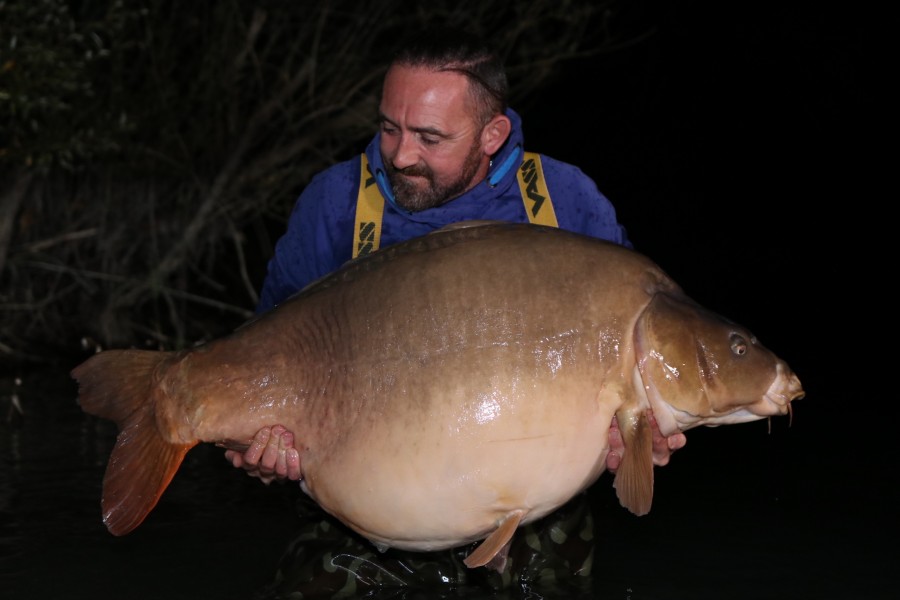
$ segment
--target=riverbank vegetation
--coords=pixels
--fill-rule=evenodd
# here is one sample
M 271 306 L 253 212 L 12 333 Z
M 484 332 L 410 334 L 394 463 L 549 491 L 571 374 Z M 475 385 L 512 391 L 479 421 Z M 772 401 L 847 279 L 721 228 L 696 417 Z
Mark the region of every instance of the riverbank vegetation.
M 398 37 L 433 20 L 466 25 L 491 37 L 508 62 L 514 107 L 524 108 L 567 60 L 613 51 L 647 34 L 618 20 L 618 1 L 545 0 L 488 3 L 464 0 L 417 3 L 394 0 L 364 4 L 342 0 L 328 2 L 119 0 L 0 0 L 0 273 L 0 361 L 40 362 L 55 354 L 109 347 L 180 348 L 225 334 L 251 315 L 270 253 L 297 196 L 314 173 L 361 150 L 373 132 L 383 64 Z

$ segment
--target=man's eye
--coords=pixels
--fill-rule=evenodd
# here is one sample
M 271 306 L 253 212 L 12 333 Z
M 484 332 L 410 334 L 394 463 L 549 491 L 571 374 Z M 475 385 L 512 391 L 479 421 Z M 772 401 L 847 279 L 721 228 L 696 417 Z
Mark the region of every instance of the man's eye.
M 424 145 L 431 146 L 437 145 L 441 140 L 438 138 L 421 135 L 421 140 Z
M 397 132 L 397 128 L 394 127 L 390 125 L 383 123 L 382 122 L 381 129 L 384 134 L 391 135 L 395 135 Z

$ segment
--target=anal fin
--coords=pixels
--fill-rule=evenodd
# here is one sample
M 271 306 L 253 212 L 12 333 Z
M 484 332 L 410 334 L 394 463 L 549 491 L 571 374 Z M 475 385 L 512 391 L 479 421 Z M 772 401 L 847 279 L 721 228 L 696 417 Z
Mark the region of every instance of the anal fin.
M 472 568 L 488 565 L 495 570 L 502 571 L 505 565 L 506 552 L 513 535 L 526 512 L 522 510 L 515 510 L 508 513 L 496 530 L 491 533 L 464 561 L 467 567 Z M 493 562 L 498 555 L 502 558 L 497 564 Z

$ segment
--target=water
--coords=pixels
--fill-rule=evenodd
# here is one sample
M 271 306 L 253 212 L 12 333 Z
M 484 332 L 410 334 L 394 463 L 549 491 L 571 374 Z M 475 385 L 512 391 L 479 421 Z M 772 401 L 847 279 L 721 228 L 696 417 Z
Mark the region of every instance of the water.
M 786 418 L 763 422 L 688 432 L 689 442 L 666 467 L 657 469 L 655 504 L 648 516 L 636 518 L 617 505 L 607 474 L 589 492 L 596 509 L 597 531 L 591 597 L 618 600 L 685 598 L 886 598 L 893 558 L 880 550 L 892 531 L 886 506 L 889 478 L 871 478 L 872 471 L 889 471 L 886 458 L 862 466 L 826 414 L 830 401 L 821 397 L 798 402 L 791 428 Z M 24 374 L 20 386 L 7 379 L 0 382 L 0 596 L 5 600 L 39 599 L 256 599 L 274 575 L 278 560 L 299 521 L 293 508 L 299 492 L 295 485 L 265 485 L 228 466 L 219 450 L 207 444 L 193 449 L 155 510 L 137 530 L 121 539 L 110 535 L 101 522 L 99 502 L 103 471 L 116 434 L 111 425 L 81 413 L 75 403 L 75 388 L 62 367 Z M 571 598 L 555 590 L 538 588 L 494 594 L 475 591 L 451 594 L 468 598 Z M 398 594 L 395 598 L 434 598 L 444 589 L 418 594 Z M 12 405 L 12 393 L 17 394 L 24 416 Z
M 192 451 L 150 519 L 130 535 L 119 538 L 109 535 L 101 521 L 99 499 L 103 473 L 116 434 L 109 423 L 82 414 L 75 403 L 75 388 L 62 372 L 40 372 L 26 378 L 18 389 L 25 416 L 8 420 L 0 430 L 2 457 L 0 476 L 0 596 L 7 600 L 32 598 L 99 599 L 107 598 L 152 599 L 250 598 L 252 591 L 268 581 L 292 526 L 292 502 L 286 485 L 267 487 L 227 466 L 220 450 L 204 445 Z M 2 402 L 3 412 L 10 410 L 8 398 Z

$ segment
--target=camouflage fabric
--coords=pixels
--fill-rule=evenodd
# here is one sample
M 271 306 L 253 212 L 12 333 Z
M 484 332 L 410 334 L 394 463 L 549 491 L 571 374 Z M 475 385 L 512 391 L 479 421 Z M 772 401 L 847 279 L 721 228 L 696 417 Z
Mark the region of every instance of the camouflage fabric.
M 462 561 L 478 543 L 455 549 L 432 552 L 410 552 L 391 549 L 381 553 L 369 542 L 327 515 L 308 498 L 302 497 L 297 503 L 302 522 L 300 530 L 282 557 L 273 583 L 257 596 L 257 600 L 304 600 L 326 598 L 364 598 L 374 600 L 414 600 L 420 598 L 473 598 L 482 590 L 485 598 L 492 597 L 493 592 L 504 590 L 513 596 L 528 598 L 542 596 L 530 590 L 549 589 L 565 597 L 588 591 L 593 557 L 593 519 L 586 494 L 582 493 L 564 506 L 539 521 L 520 527 L 512 540 L 505 569 L 502 573 L 486 568 L 468 569 Z

